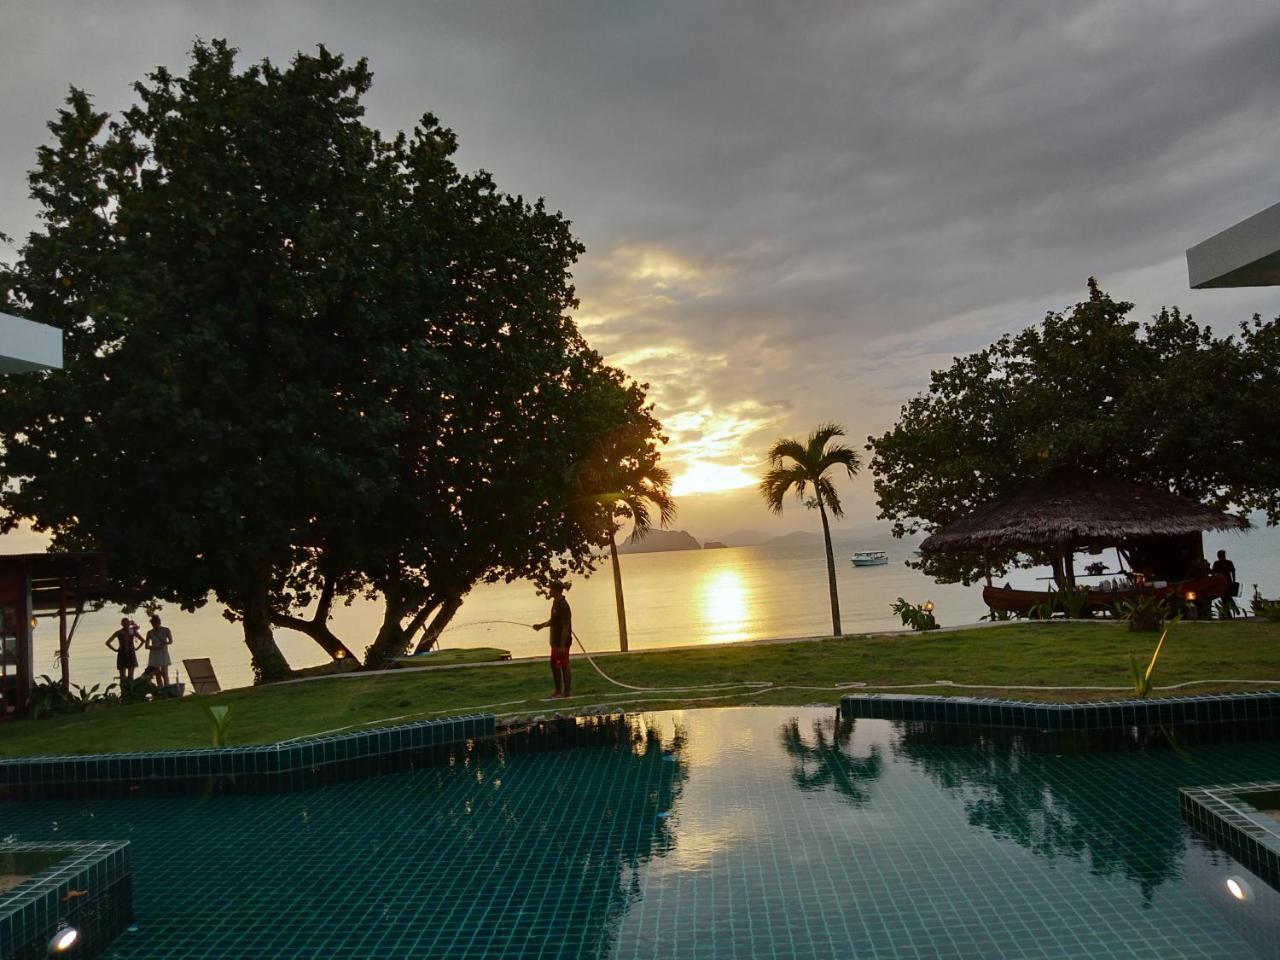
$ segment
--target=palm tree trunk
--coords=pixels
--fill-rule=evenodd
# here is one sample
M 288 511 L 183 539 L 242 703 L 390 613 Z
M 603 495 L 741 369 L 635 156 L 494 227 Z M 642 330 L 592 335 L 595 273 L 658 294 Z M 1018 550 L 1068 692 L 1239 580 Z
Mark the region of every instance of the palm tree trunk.
M 842 635 L 834 558 L 828 521 L 821 495 L 819 493 L 817 498 L 823 529 L 828 575 L 833 631 L 833 635 L 838 637 Z
M 620 642 L 620 651 L 628 652 L 628 641 L 625 606 L 619 560 L 619 556 L 616 545 L 616 535 L 610 535 L 611 558 Z

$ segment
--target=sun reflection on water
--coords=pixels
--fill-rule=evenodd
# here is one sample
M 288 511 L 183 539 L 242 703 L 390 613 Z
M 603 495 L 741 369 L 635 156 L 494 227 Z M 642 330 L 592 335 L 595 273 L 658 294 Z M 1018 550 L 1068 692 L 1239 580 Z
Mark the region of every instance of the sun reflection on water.
M 749 591 L 742 573 L 734 567 L 716 569 L 703 579 L 698 588 L 705 636 L 713 642 L 733 642 L 749 639 Z

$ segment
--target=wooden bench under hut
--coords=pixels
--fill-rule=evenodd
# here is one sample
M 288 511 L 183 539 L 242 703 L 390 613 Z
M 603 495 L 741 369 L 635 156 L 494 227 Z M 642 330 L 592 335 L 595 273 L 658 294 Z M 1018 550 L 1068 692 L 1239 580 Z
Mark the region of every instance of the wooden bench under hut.
M 1091 609 L 1104 610 L 1143 594 L 1197 601 L 1201 606 L 1229 594 L 1230 580 L 1211 573 L 1203 551 L 1203 531 L 1247 530 L 1249 521 L 1157 488 L 1083 473 L 1068 473 L 1027 484 L 942 528 L 921 543 L 921 554 L 963 554 L 1011 559 L 1020 553 L 1047 560 L 1058 588 L 1084 589 Z M 992 610 L 1025 612 L 1050 600 L 1050 591 L 1022 590 L 992 585 L 989 577 L 982 598 Z M 1110 570 L 1095 562 L 1083 573 L 1075 571 L 1075 554 L 1096 554 L 1115 549 L 1118 568 Z

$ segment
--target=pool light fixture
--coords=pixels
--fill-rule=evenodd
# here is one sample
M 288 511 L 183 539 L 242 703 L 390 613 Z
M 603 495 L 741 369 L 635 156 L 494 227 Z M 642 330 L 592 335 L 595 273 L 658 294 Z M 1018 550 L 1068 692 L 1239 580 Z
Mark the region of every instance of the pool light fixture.
M 48 943 L 48 955 L 57 956 L 69 954 L 78 942 L 79 937 L 78 930 L 63 920 Z
M 1241 877 L 1237 876 L 1232 876 L 1227 878 L 1225 885 L 1232 897 L 1239 901 L 1246 902 L 1252 899 L 1252 891 L 1248 882 Z

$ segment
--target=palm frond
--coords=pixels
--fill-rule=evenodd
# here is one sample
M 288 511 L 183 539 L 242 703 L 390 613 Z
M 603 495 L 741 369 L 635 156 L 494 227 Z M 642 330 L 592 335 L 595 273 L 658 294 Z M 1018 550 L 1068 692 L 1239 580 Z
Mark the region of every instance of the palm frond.
M 766 456 L 771 466 L 776 467 L 782 466 L 784 460 L 789 459 L 801 464 L 807 459 L 808 451 L 806 447 L 794 439 L 780 438 L 773 445 Z
M 806 445 L 807 451 L 812 463 L 816 465 L 823 457 L 824 449 L 829 441 L 835 438 L 845 436 L 845 431 L 841 425 L 830 421 L 821 424 L 810 434 Z
M 815 484 L 815 489 L 825 505 L 829 508 L 833 517 L 840 520 L 843 516 L 843 508 L 833 482 L 828 476 L 821 476 Z
M 793 488 L 797 497 L 803 499 L 810 481 L 808 473 L 802 465 L 797 463 L 790 466 L 780 466 L 768 471 L 762 479 L 759 488 L 768 508 L 772 513 L 781 514 L 785 497 L 788 491 Z
M 786 491 L 794 487 L 798 497 L 804 501 L 809 485 L 813 486 L 815 498 L 805 501 L 807 506 L 816 507 L 819 501 L 830 507 L 835 518 L 843 517 L 843 510 L 833 482 L 825 473 L 831 468 L 843 466 L 851 478 L 861 469 L 861 459 L 855 450 L 844 444 L 827 445 L 834 439 L 845 435 L 844 427 L 834 422 L 824 422 L 811 432 L 804 443 L 786 438 L 776 440 L 767 454 L 771 468 L 761 481 L 760 490 L 770 510 L 780 514 Z
M 855 477 L 861 467 L 861 460 L 859 454 L 853 449 L 843 444 L 836 444 L 826 448 L 819 461 L 819 472 L 823 472 L 834 466 L 844 466 L 849 477 Z
M 633 528 L 630 538 L 634 542 L 648 533 L 651 528 L 651 518 L 647 500 L 642 496 L 629 496 L 625 502 L 629 509 L 633 523 Z

